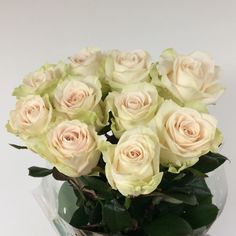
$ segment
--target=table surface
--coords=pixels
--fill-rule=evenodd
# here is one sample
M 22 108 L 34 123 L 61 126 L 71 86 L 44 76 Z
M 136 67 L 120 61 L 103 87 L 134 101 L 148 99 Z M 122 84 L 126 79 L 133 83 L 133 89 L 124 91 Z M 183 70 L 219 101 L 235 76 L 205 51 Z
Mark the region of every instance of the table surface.
M 179 52 L 187 53 L 196 49 L 208 51 L 213 55 L 216 61 L 223 69 L 221 80 L 227 89 L 225 94 L 211 110 L 218 117 L 219 125 L 225 136 L 225 141 L 222 152 L 233 161 L 225 165 L 229 188 L 229 196 L 224 212 L 214 225 L 210 231 L 210 236 L 235 235 L 235 220 L 236 192 L 235 186 L 236 174 L 235 150 L 236 112 L 235 108 L 236 96 L 236 45 L 236 1 L 197 0 L 161 1 L 155 0 L 151 1 L 123 0 L 116 1 L 100 0 L 43 0 L 39 1 L 25 0 L 0 0 L 0 59 L 1 107 L 0 127 L 1 137 L 0 148 L 1 152 L 0 177 L 1 188 L 0 199 L 1 206 L 0 223 L 0 235 L 9 236 L 17 235 L 30 236 L 57 236 L 54 232 L 32 195 L 32 190 L 38 186 L 40 181 L 27 176 L 27 168 L 34 165 L 44 165 L 43 161 L 35 155 L 26 151 L 18 151 L 9 147 L 7 143 L 19 143 L 19 140 L 12 135 L 6 133 L 4 126 L 8 118 L 8 111 L 14 107 L 15 101 L 10 95 L 12 91 L 21 81 L 23 76 L 46 62 L 56 62 L 75 53 L 85 46 L 96 46 L 106 50 L 115 48 L 123 50 L 131 50 L 141 48 L 148 50 L 156 60 L 162 50 L 169 47 L 175 47 Z

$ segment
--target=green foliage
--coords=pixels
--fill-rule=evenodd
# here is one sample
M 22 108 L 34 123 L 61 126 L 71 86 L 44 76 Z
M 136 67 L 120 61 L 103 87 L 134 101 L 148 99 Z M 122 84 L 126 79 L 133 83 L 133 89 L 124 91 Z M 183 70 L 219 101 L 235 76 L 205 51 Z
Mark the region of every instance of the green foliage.
M 214 222 L 216 218 L 218 213 L 218 209 L 215 205 L 211 204 L 200 204 L 200 205 L 192 207 L 186 207 L 185 212 L 183 215 L 183 219 L 184 217 L 191 225 L 193 229 L 201 228 L 201 227 L 210 225 L 211 224 Z
M 169 195 L 169 196 L 173 198 L 177 199 L 183 203 L 189 205 L 197 205 L 198 201 L 197 200 L 196 195 L 192 194 L 174 193 Z
M 75 227 L 92 231 L 97 232 L 105 233 L 109 235 L 148 236 L 188 236 L 197 235 L 212 224 L 216 218 L 218 213 L 217 207 L 212 204 L 212 194 L 205 181 L 206 173 L 215 169 L 225 162 L 226 158 L 219 154 L 208 153 L 200 158 L 200 161 L 192 167 L 185 170 L 178 174 L 169 173 L 166 168 L 160 167 L 164 173 L 162 181 L 157 190 L 147 195 L 143 195 L 136 197 L 124 197 L 117 190 L 112 190 L 105 177 L 104 172 L 97 176 L 84 176 L 74 179 L 62 175 L 55 169 L 53 172 L 54 177 L 67 181 L 62 186 L 59 196 L 59 215 L 70 224 Z
M 84 184 L 84 186 L 90 189 L 95 191 L 97 197 L 104 199 L 112 199 L 113 197 L 112 193 L 111 188 L 107 182 L 105 182 L 98 177 L 92 176 L 82 176 L 78 179 Z
M 73 227 L 78 228 L 82 226 L 87 224 L 89 220 L 89 216 L 87 214 L 85 210 L 85 208 L 86 207 L 82 206 L 78 208 L 74 213 L 70 221 L 70 223 Z
M 156 235 L 165 236 L 188 236 L 192 234 L 192 229 L 190 225 L 184 219 L 180 217 L 175 215 L 167 214 L 167 215 L 160 217 L 159 218 L 154 220 L 149 224 L 143 227 L 147 235 L 150 236 L 158 236 Z
M 29 172 L 28 175 L 32 177 L 45 177 L 53 173 L 53 169 L 50 169 L 38 167 L 33 166 L 33 167 L 28 168 Z
M 11 146 L 19 150 L 22 149 L 29 149 L 25 146 L 22 146 L 14 144 L 8 144 Z
M 202 156 L 199 160 L 193 167 L 193 169 L 195 169 L 203 173 L 207 173 L 212 171 L 219 167 L 221 165 L 227 160 L 229 160 L 226 157 L 218 153 L 214 153 L 210 152 L 209 153 Z
M 106 203 L 103 205 L 102 214 L 103 222 L 109 230 L 111 232 L 118 232 L 123 230 L 131 226 L 132 222 L 131 216 L 130 215 L 126 208 L 118 203 L 116 200 L 111 200 L 111 201 Z

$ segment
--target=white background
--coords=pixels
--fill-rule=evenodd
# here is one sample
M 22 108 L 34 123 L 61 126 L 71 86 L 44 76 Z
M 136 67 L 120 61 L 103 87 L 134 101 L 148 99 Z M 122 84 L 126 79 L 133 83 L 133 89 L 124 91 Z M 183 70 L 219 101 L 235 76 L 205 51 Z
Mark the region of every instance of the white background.
M 123 50 L 131 50 L 141 48 L 148 50 L 156 60 L 162 50 L 172 46 L 180 52 L 187 53 L 197 49 L 208 51 L 213 55 L 216 61 L 223 69 L 222 82 L 227 89 L 225 94 L 211 111 L 218 117 L 219 125 L 225 136 L 225 142 L 222 152 L 233 161 L 225 166 L 228 178 L 229 194 L 227 204 L 223 213 L 210 231 L 211 236 L 235 236 L 235 217 L 236 195 L 235 183 L 236 179 L 235 145 L 236 123 L 236 7 L 235 1 L 201 0 L 168 0 L 156 1 L 120 0 L 116 1 L 108 0 L 42 0 L 38 1 L 28 0 L 0 0 L 0 113 L 1 152 L 0 159 L 0 236 L 7 236 L 19 235 L 26 236 L 56 236 L 55 232 L 51 228 L 36 202 L 32 196 L 31 191 L 38 185 L 38 181 L 27 176 L 27 168 L 33 165 L 43 165 L 42 160 L 32 153 L 25 151 L 17 151 L 9 147 L 8 143 L 20 143 L 20 141 L 12 135 L 6 133 L 4 126 L 8 118 L 8 111 L 14 107 L 15 100 L 11 95 L 12 90 L 21 82 L 23 76 L 46 62 L 56 62 L 61 59 L 65 59 L 86 46 L 95 46 L 105 49 L 117 48 Z

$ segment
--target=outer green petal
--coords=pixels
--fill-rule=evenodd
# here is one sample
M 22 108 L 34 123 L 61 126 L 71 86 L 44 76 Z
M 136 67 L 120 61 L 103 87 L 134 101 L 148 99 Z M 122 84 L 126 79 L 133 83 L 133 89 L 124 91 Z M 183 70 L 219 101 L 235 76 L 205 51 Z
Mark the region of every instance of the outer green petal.
M 161 164 L 164 166 L 169 167 L 168 171 L 172 173 L 178 173 L 185 169 L 190 167 L 197 163 L 199 159 L 198 157 L 192 158 L 184 158 L 178 155 L 177 155 L 169 150 L 165 149 L 167 148 L 162 148 L 160 157 L 161 159 Z
M 116 145 L 114 145 L 104 140 L 100 139 L 98 143 L 98 148 L 103 154 L 103 158 L 104 162 L 108 163 L 112 163 L 114 155 L 114 153 Z
M 152 84 L 158 87 L 162 87 L 163 85 L 161 82 L 161 77 L 158 72 L 157 68 L 157 64 L 159 63 L 154 63 L 151 65 L 150 74 L 151 80 L 151 84 Z
M 12 95 L 17 97 L 18 98 L 23 97 L 25 96 L 34 94 L 34 93 L 29 87 L 22 85 L 18 86 L 20 87 L 15 88 L 12 94 Z
M 216 131 L 215 138 L 210 151 L 213 152 L 217 152 L 219 148 L 220 144 L 221 145 L 223 141 L 223 136 L 220 130 L 218 129 L 216 129 Z
M 163 173 L 159 173 L 145 180 L 139 180 L 133 176 L 122 175 L 118 174 L 114 171 L 111 169 L 109 174 L 107 170 L 107 166 L 106 171 L 106 175 L 112 175 L 112 178 L 116 180 L 115 185 L 115 189 L 118 189 L 121 194 L 125 196 L 138 196 L 141 194 L 148 194 L 152 192 L 157 188 L 160 183 L 162 179 Z
M 172 48 L 167 48 L 169 49 L 165 49 L 161 54 L 161 57 L 169 60 L 174 60 L 177 56 L 178 55 L 176 51 Z
M 118 189 L 115 186 L 115 185 L 111 172 L 111 165 L 113 161 L 114 154 L 115 148 L 116 145 L 114 145 L 104 140 L 100 140 L 100 142 L 98 144 L 98 149 L 102 152 L 103 156 L 103 159 L 106 164 L 105 169 L 107 179 L 109 183 L 112 187 L 114 189 Z
M 23 97 L 29 95 L 37 94 L 43 96 L 48 93 L 50 97 L 51 95 L 51 94 L 55 88 L 59 80 L 63 79 L 66 75 L 67 73 L 68 67 L 64 62 L 60 62 L 57 64 L 46 64 L 37 70 L 35 72 L 47 73 L 47 75 L 51 78 L 41 85 L 35 90 L 23 83 L 13 91 L 13 96 L 15 96 L 18 98 Z M 32 75 L 32 77 L 34 73 L 33 71 Z M 31 76 L 30 74 L 27 76 Z
M 47 141 L 47 134 L 46 134 L 26 140 L 26 143 L 27 147 L 37 154 L 39 155 L 51 163 L 55 165 L 58 163 L 57 158 L 51 153 L 49 145 Z
M 209 113 L 208 109 L 206 105 L 200 101 L 187 101 L 189 102 L 185 102 L 184 106 L 187 107 L 197 110 L 199 112 L 203 113 L 207 113 L 207 114 Z

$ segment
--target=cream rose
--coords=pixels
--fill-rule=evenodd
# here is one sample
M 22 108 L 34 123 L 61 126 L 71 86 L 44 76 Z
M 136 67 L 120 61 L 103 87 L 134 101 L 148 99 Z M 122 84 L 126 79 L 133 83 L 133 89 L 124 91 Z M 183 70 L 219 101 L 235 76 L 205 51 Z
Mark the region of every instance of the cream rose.
M 76 177 L 89 174 L 92 170 L 97 164 L 99 160 L 101 154 L 97 147 L 98 139 L 99 138 L 93 127 L 81 122 L 78 120 L 65 120 L 52 127 L 46 135 L 35 139 L 29 140 L 28 145 L 30 148 L 49 161 L 56 166 L 59 171 L 67 176 Z
M 149 80 L 150 61 L 150 57 L 148 53 L 142 50 L 138 50 L 131 52 L 122 52 L 115 50 L 110 53 L 106 60 L 105 67 L 105 72 L 108 82 L 113 90 L 120 90 L 126 85 L 133 84 Z
M 188 55 L 178 55 L 173 49 L 168 49 L 161 54 L 161 58 L 160 62 L 158 66 L 158 70 L 161 76 L 161 84 L 171 92 L 173 96 L 177 97 L 181 102 L 187 102 L 195 100 L 200 101 L 206 104 L 210 104 L 215 103 L 217 99 L 221 96 L 224 91 L 224 89 L 218 82 L 219 67 L 215 65 L 214 61 L 208 54 L 198 51 L 196 51 Z
M 123 89 L 120 93 L 116 92 L 112 92 L 107 96 L 106 101 L 108 111 L 111 111 L 114 117 L 112 121 L 112 130 L 115 136 L 119 138 L 124 131 L 134 128 L 141 125 L 145 125 L 154 117 L 160 103 L 162 99 L 158 95 L 156 88 L 152 85 L 144 82 L 145 83 L 140 83 L 128 86 Z
M 103 57 L 102 51 L 96 48 L 84 48 L 77 54 L 69 58 L 70 60 L 70 65 L 71 73 L 75 75 L 82 75 L 86 76 L 91 75 L 97 75 L 101 74 L 102 71 Z
M 62 62 L 61 62 L 57 64 L 46 64 L 39 69 L 34 72 L 30 73 L 24 78 L 23 82 L 19 87 L 14 90 L 13 95 L 19 97 L 36 94 L 43 95 L 46 93 L 44 92 L 50 93 L 52 87 L 55 87 L 55 84 L 66 75 L 67 71 L 67 66 Z
M 15 110 L 10 112 L 10 119 L 8 123 L 7 127 L 9 131 L 18 135 L 22 137 L 22 138 L 26 138 L 30 136 L 40 135 L 46 130 L 51 119 L 52 113 L 52 108 L 50 104 L 47 95 L 43 98 L 38 95 L 29 95 L 17 101 Z
M 54 105 L 57 110 L 66 114 L 71 118 L 76 117 L 83 121 L 94 119 L 98 119 L 102 122 L 104 120 L 104 116 L 100 105 L 102 96 L 101 85 L 98 78 L 94 76 L 88 76 L 86 77 L 69 77 L 65 80 L 58 84 L 57 88 L 55 89 L 54 96 Z
M 166 100 L 161 106 L 151 124 L 156 128 L 159 139 L 162 146 L 161 153 L 161 164 L 169 167 L 169 172 L 178 172 L 195 164 L 199 159 L 199 157 L 209 152 L 209 151 L 216 152 L 222 140 L 221 134 L 217 129 L 217 120 L 212 116 L 205 113 L 200 113 L 193 109 L 179 106 L 170 100 Z
M 152 130 L 144 127 L 140 127 L 135 129 L 127 131 L 122 135 L 117 145 L 112 145 L 107 143 L 100 147 L 103 153 L 103 157 L 106 164 L 105 170 L 106 172 L 106 176 L 110 185 L 111 185 L 113 189 L 118 189 L 121 194 L 125 196 L 137 196 L 141 194 L 148 194 L 154 191 L 157 187 L 161 181 L 162 177 L 162 173 L 159 172 L 159 161 L 160 147 L 158 143 L 158 138 Z

